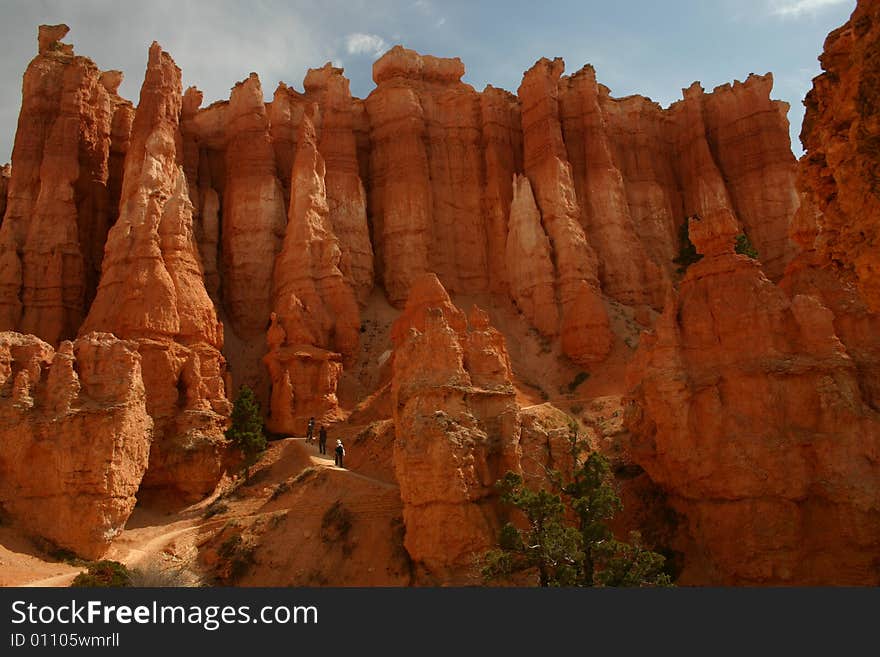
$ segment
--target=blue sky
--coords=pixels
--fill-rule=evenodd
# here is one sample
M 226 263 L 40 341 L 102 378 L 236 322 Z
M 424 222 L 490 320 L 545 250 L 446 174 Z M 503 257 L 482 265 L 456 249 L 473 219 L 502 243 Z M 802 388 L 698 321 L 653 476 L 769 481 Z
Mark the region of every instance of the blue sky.
M 442 2 L 438 0 L 313 1 L 253 0 L 249 2 L 177 0 L 130 1 L 126 0 L 0 0 L 0 40 L 5 54 L 0 59 L 0 162 L 9 161 L 20 104 L 21 75 L 36 51 L 37 24 L 66 22 L 72 30 L 65 40 L 104 69 L 119 68 L 127 75 L 119 93 L 136 102 L 145 67 L 147 48 L 155 38 L 171 53 L 183 71 L 185 85 L 195 84 L 205 92 L 205 102 L 228 98 L 230 87 L 256 70 L 268 99 L 280 79 L 300 90 L 306 70 L 331 60 L 345 67 L 354 94 L 365 97 L 372 89 L 371 64 L 389 46 L 399 44 L 429 54 L 461 57 L 466 67 L 465 81 L 480 90 L 488 83 L 515 91 L 525 70 L 541 57 L 563 57 L 569 73 L 589 62 L 596 67 L 598 77 L 617 97 L 639 92 L 666 106 L 681 97 L 681 89 L 699 79 L 707 90 L 753 73 L 775 73 L 774 97 L 790 102 L 794 152 L 802 153 L 797 138 L 803 110 L 800 102 L 820 69 L 817 61 L 826 33 L 844 23 L 855 6 L 855 0 L 647 0 L 536 2 Z

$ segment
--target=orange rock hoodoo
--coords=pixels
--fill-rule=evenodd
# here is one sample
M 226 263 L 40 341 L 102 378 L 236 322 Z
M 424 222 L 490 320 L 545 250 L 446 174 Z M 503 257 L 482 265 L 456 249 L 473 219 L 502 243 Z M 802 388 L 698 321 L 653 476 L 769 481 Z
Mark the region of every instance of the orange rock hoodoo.
M 75 337 L 97 286 L 108 227 L 116 220 L 121 176 L 112 154 L 124 148 L 133 106 L 115 93 L 123 77 L 118 71 L 101 72 L 90 59 L 74 55 L 73 47 L 59 42 L 68 30 L 67 26 L 40 26 L 39 54 L 29 63 L 22 86 L 22 106 L 13 154 L 14 170 L 8 180 L 5 215 L 0 233 L 0 329 L 27 332 L 53 343 Z
M 664 548 L 677 555 L 682 582 L 698 584 L 877 583 L 880 350 L 875 242 L 877 223 L 873 94 L 880 13 L 862 1 L 851 22 L 830 36 L 808 107 L 800 169 L 788 145 L 787 104 L 771 99 L 772 75 L 756 76 L 706 92 L 696 82 L 666 110 L 646 97 L 613 98 L 590 65 L 566 77 L 562 59 L 541 59 L 525 73 L 517 93 L 465 84 L 463 62 L 393 47 L 372 66 L 375 88 L 365 100 L 352 97 L 342 70 L 329 64 L 307 72 L 302 93 L 280 82 L 269 103 L 256 73 L 232 87 L 230 99 L 203 107 L 199 89 L 182 90 L 181 71 L 156 43 L 151 47 L 138 107 L 118 96 L 121 73 L 104 72 L 61 41 L 67 26 L 41 26 L 38 54 L 27 68 L 12 162 L 0 174 L 0 508 L 32 531 L 85 555 L 101 555 L 139 499 L 162 495 L 193 501 L 212 491 L 227 465 L 226 427 L 234 392 L 244 383 L 256 390 L 272 433 L 302 433 L 308 418 L 355 427 L 374 441 L 348 463 L 369 469 L 385 502 L 383 514 L 402 514 L 404 556 L 394 555 L 393 582 L 472 584 L 474 555 L 493 544 L 504 515 L 492 484 L 509 469 L 539 484 L 547 467 L 570 467 L 569 416 L 578 416 L 594 445 L 608 452 L 662 502 L 627 497 L 635 519 L 662 505 Z M 704 259 L 679 272 L 680 232 L 687 219 L 690 237 Z M 756 247 L 758 260 L 734 252 L 741 233 Z M 53 520 L 73 505 L 80 509 L 77 526 Z M 337 471 L 309 484 L 321 489 L 346 478 Z M 46 473 L 38 491 L 28 472 Z M 298 535 L 288 525 L 269 536 Z
M 848 22 L 828 35 L 820 62 L 825 72 L 813 80 L 813 87 L 805 99 L 806 111 L 801 138 L 807 153 L 800 163 L 798 187 L 818 210 L 816 247 L 822 258 L 857 283 L 865 299 L 876 313 L 880 308 L 880 236 L 877 219 L 880 214 L 880 149 L 878 142 L 880 123 L 880 5 L 861 0 Z
M 467 319 L 453 304 L 434 273 L 413 281 L 412 291 L 403 314 L 393 326 L 392 403 L 395 432 L 393 459 L 395 476 L 399 484 L 406 530 L 405 546 L 425 581 L 465 583 L 474 565 L 474 556 L 493 546 L 499 524 L 493 505 L 493 484 L 508 470 L 519 470 L 519 409 L 511 380 L 512 372 L 503 336 L 491 326 L 485 313 L 475 306 Z
M 136 341 L 143 360 L 143 374 L 148 411 L 156 423 L 156 437 L 150 452 L 150 466 L 143 487 L 198 498 L 212 491 L 222 473 L 226 443 L 222 434 L 230 408 L 224 389 L 225 364 L 219 350 L 223 340 L 223 330 L 204 285 L 201 264 L 192 224 L 192 206 L 178 150 L 182 141 L 178 123 L 182 103 L 181 74 L 170 56 L 154 43 L 150 49 L 148 66 L 126 156 L 119 218 L 108 234 L 100 286 L 79 334 L 95 331 L 111 332 L 118 337 Z
M 123 527 L 134 506 L 150 451 L 152 421 L 147 412 L 137 344 L 107 334 L 91 333 L 73 342 L 63 341 L 57 350 L 35 337 L 4 331 L 0 339 L 0 506 L 28 530 L 80 555 L 99 558 Z
M 669 494 L 669 503 L 685 520 L 679 531 L 680 549 L 690 556 L 681 577 L 682 583 L 741 584 L 876 584 L 876 556 L 880 543 L 880 512 L 878 501 L 880 421 L 874 394 L 863 388 L 859 339 L 853 340 L 854 354 L 847 353 L 850 319 L 844 316 L 839 337 L 834 313 L 822 304 L 823 290 L 814 291 L 811 279 L 803 277 L 790 296 L 766 278 L 756 261 L 734 253 L 733 244 L 738 228 L 730 213 L 720 213 L 692 225 L 692 240 L 705 257 L 690 267 L 652 333 L 643 339 L 629 372 L 634 391 L 628 408 L 632 458 Z M 877 324 L 862 312 L 858 321 Z

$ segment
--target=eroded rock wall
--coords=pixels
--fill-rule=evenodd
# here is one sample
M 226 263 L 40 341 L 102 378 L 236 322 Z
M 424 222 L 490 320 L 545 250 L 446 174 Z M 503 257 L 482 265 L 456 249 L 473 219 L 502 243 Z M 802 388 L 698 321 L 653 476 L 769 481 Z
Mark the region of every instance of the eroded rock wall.
M 61 42 L 65 26 L 43 26 L 39 54 L 25 74 L 22 114 L 0 228 L 0 328 L 28 331 L 52 344 L 34 347 L 53 378 L 75 376 L 63 338 L 109 331 L 136 352 L 145 407 L 155 429 L 141 491 L 194 499 L 212 490 L 224 468 L 228 397 L 244 382 L 258 390 L 272 432 L 301 434 L 309 417 L 333 423 L 349 413 L 337 394 L 343 375 L 372 365 L 371 326 L 381 306 L 393 347 L 374 363 L 386 393 L 376 392 L 394 425 L 387 468 L 400 485 L 408 551 L 420 583 L 469 583 L 473 554 L 493 543 L 499 521 L 492 485 L 506 470 L 520 469 L 521 414 L 504 337 L 478 308 L 465 315 L 449 296 L 476 298 L 517 335 L 536 335 L 561 366 L 594 378 L 579 390 L 620 395 L 618 377 L 636 344 L 632 325 L 650 326 L 664 310 L 631 366 L 633 456 L 683 520 L 675 548 L 686 553 L 683 581 L 694 583 L 848 583 L 871 580 L 869 555 L 877 550 L 876 477 L 880 358 L 876 319 L 855 288 L 823 265 L 832 259 L 857 282 L 871 305 L 872 45 L 876 12 L 863 1 L 849 26 L 831 35 L 808 110 L 798 196 L 784 104 L 770 100 L 772 76 L 756 76 L 705 93 L 697 82 L 667 110 L 641 95 L 615 99 L 589 66 L 565 77 L 563 61 L 542 59 L 526 72 L 516 95 L 490 86 L 480 93 L 462 81 L 464 64 L 395 47 L 374 63 L 375 90 L 364 100 L 352 98 L 342 70 L 329 64 L 307 72 L 302 93 L 281 82 L 269 103 L 255 73 L 234 87 L 230 99 L 204 107 L 198 89 L 182 91 L 181 74 L 168 54 L 153 44 L 138 108 L 116 96 L 120 74 L 100 71 Z M 564 432 L 554 421 L 539 430 L 533 421 L 526 446 L 533 466 L 563 463 Z M 704 259 L 682 277 L 674 261 L 687 216 Z M 13 405 L 40 398 L 26 378 L 40 374 L 30 365 L 8 385 Z M 116 450 L 129 420 L 108 410 L 107 450 Z M 74 408 L 79 396 L 58 392 L 32 408 Z M 757 248 L 758 261 L 733 254 L 733 239 L 743 232 Z M 111 530 L 125 514 L 130 494 L 101 491 L 115 501 Z M 81 411 L 50 411 L 61 421 L 80 422 Z M 43 431 L 45 410 L 32 431 Z
M 858 284 L 862 295 L 876 313 L 880 308 L 880 281 L 878 251 L 880 236 L 880 144 L 878 138 L 880 119 L 880 8 L 874 2 L 860 0 L 849 21 L 828 35 L 819 61 L 824 72 L 813 81 L 813 87 L 804 100 L 806 111 L 800 138 L 806 152 L 799 164 L 798 187 L 819 211 L 816 249 L 824 261 Z
M 73 342 L 63 341 L 57 350 L 34 336 L 3 331 L 0 335 L 0 508 L 17 525 L 85 558 L 99 558 L 122 529 L 135 504 L 135 497 L 148 464 L 153 424 L 146 407 L 137 343 L 120 340 L 110 334 L 90 333 Z
M 22 88 L 22 108 L 13 152 L 14 170 L 9 177 L 4 220 L 0 235 L 0 328 L 34 334 L 53 344 L 75 336 L 95 293 L 108 229 L 116 217 L 118 202 L 119 170 L 113 166 L 112 151 L 125 150 L 125 117 L 132 106 L 115 93 L 123 77 L 119 71 L 101 72 L 89 58 L 74 55 L 73 47 L 59 41 L 69 31 L 66 25 L 40 26 L 39 52 L 25 72 Z
M 395 432 L 393 459 L 395 477 L 400 486 L 406 532 L 404 544 L 417 569 L 417 577 L 425 583 L 472 583 L 475 556 L 494 544 L 499 526 L 493 484 L 508 470 L 519 470 L 519 410 L 511 380 L 512 372 L 503 336 L 490 325 L 487 315 L 474 306 L 468 318 L 452 304 L 436 276 L 430 274 L 415 282 L 405 311 L 394 328 L 395 344 L 392 366 L 392 403 Z
M 168 53 L 155 43 L 150 48 L 148 65 L 126 157 L 120 216 L 108 235 L 100 285 L 88 316 L 80 328 L 81 336 L 97 330 L 135 341 L 141 354 L 147 409 L 155 421 L 156 434 L 144 487 L 195 499 L 211 491 L 223 471 L 226 441 L 223 436 L 229 409 L 224 387 L 225 362 L 220 352 L 223 342 L 223 329 L 204 285 L 201 262 L 193 233 L 192 208 L 182 161 L 179 121 L 182 101 L 181 74 Z
M 705 258 L 691 266 L 651 334 L 644 336 L 629 373 L 634 390 L 627 417 L 633 458 L 667 494 L 671 507 L 685 519 L 679 535 L 686 557 L 680 582 L 721 585 L 869 585 L 877 583 L 876 556 L 880 538 L 878 450 L 880 446 L 880 416 L 861 385 L 858 364 L 837 332 L 835 315 L 814 293 L 789 296 L 767 278 L 754 260 L 734 253 L 734 239 L 740 226 L 729 212 L 691 223 L 691 238 Z M 849 320 L 844 316 L 839 321 L 846 332 Z
M 272 385 L 269 422 L 270 429 L 279 433 L 302 431 L 311 416 L 324 422 L 334 419 L 338 412 L 335 392 L 343 362 L 351 363 L 357 355 L 360 331 L 359 307 L 352 279 L 343 274 L 342 250 L 329 219 L 328 193 L 326 185 L 326 165 L 316 146 L 313 122 L 307 115 L 302 122 L 292 176 L 289 218 L 283 247 L 275 262 L 274 281 L 274 309 L 267 337 L 269 352 L 263 359 L 269 369 Z

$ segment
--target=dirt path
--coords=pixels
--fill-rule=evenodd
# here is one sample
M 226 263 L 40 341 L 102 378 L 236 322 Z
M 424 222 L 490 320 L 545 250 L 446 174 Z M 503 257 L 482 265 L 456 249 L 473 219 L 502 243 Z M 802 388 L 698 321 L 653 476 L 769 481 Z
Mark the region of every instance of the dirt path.
M 78 571 L 34 581 L 20 584 L 17 586 L 26 587 L 69 587 L 81 569 L 76 570 Z
M 320 455 L 317 451 L 317 446 L 306 443 L 304 438 L 293 438 L 289 440 L 302 441 L 306 447 L 312 449 L 316 453 L 309 455 L 314 466 L 327 468 L 332 470 L 345 472 L 349 475 L 378 485 L 387 489 L 398 487 L 386 481 L 364 475 L 352 470 L 345 468 L 340 468 L 335 465 L 335 458 L 329 458 L 328 456 Z
M 126 529 L 116 538 L 104 558 L 121 562 L 130 568 L 159 565 L 163 567 L 194 563 L 198 553 L 198 544 L 210 533 L 232 520 L 262 515 L 258 508 L 262 505 L 261 486 L 256 483 L 249 497 L 230 505 L 230 509 L 219 517 L 204 519 L 204 510 L 208 505 L 209 499 L 172 515 L 153 510 L 136 508 L 129 519 Z M 346 469 L 337 467 L 332 456 L 319 454 L 317 443 L 307 443 L 303 437 L 292 437 L 274 442 L 263 467 L 275 476 L 288 467 L 289 461 L 308 456 L 305 462 L 322 469 L 344 472 L 346 476 L 369 482 L 386 490 L 396 488 L 394 484 Z M 84 567 L 58 563 L 49 564 L 34 556 L 26 556 L 32 562 L 36 562 L 42 567 L 36 568 L 30 563 L 33 579 L 28 580 L 26 575 L 9 584 L 27 587 L 67 587 Z M 269 487 L 279 482 L 271 476 L 262 488 Z M 299 446 L 305 447 L 305 454 L 300 450 L 298 455 Z M 50 576 L 45 575 L 52 570 L 56 571 Z M 13 555 L 23 559 L 26 555 Z

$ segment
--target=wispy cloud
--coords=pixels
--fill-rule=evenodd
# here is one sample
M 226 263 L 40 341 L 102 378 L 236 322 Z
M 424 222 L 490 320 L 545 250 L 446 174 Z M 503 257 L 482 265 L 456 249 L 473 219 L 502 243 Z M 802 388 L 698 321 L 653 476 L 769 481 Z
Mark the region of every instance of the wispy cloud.
M 776 16 L 797 18 L 809 14 L 814 14 L 828 7 L 845 4 L 851 4 L 853 0 L 770 0 L 770 13 Z
M 430 0 L 417 0 L 410 6 L 415 10 L 423 15 L 426 19 L 430 20 L 435 28 L 441 28 L 446 22 L 446 17 L 439 14 Z
M 384 39 L 378 35 L 363 33 L 350 33 L 345 38 L 345 45 L 348 53 L 354 55 L 368 55 L 377 56 L 383 53 L 389 47 Z

